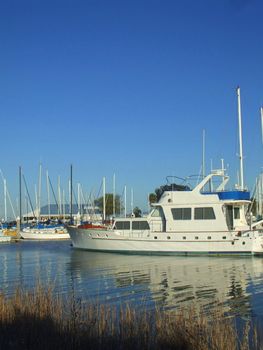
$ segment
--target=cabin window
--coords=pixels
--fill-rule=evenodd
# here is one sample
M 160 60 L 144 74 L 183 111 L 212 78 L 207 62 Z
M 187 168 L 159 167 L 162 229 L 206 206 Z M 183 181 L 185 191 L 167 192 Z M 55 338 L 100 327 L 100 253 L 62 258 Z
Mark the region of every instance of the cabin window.
M 191 220 L 191 208 L 173 208 L 171 210 L 173 217 L 174 220 Z
M 183 240 L 186 240 L 186 236 L 183 236 Z
M 195 220 L 208 220 L 215 219 L 215 216 L 214 211 L 212 207 L 205 207 L 203 208 L 195 208 L 194 215 Z
M 132 229 L 135 230 L 148 230 L 150 229 L 149 225 L 147 221 L 132 221 Z
M 119 230 L 130 230 L 130 221 L 116 221 L 115 224 L 115 228 Z
M 211 236 L 208 236 L 207 239 L 211 240 Z
M 161 207 L 155 207 L 151 214 L 152 217 L 161 217 L 163 216 L 163 212 Z
M 222 239 L 226 239 L 226 236 L 223 236 Z
M 234 207 L 234 219 L 240 219 L 240 208 L 238 207 Z

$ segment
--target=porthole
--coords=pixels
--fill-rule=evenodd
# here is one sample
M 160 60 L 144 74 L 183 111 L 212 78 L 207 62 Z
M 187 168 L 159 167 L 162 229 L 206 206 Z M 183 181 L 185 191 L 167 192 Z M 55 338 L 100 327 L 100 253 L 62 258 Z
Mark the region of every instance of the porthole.
M 195 239 L 198 240 L 200 238 L 197 236 L 195 236 Z
M 245 242 L 243 240 L 242 244 L 245 245 Z
M 234 241 L 232 241 L 231 244 L 234 245 Z
M 183 240 L 186 240 L 186 236 L 183 236 Z
M 211 240 L 211 236 L 208 236 L 207 239 Z
M 222 239 L 226 239 L 226 236 L 223 236 Z
M 167 236 L 167 239 L 171 239 L 171 237 L 169 236 Z
M 157 236 L 154 236 L 154 239 L 157 239 Z

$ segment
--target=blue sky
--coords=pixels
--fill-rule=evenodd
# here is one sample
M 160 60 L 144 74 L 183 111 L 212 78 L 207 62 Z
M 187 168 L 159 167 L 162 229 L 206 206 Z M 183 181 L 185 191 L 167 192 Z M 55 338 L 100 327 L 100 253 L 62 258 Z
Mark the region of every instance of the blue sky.
M 235 88 L 240 85 L 243 123 L 245 182 L 251 189 L 263 165 L 259 108 L 263 103 L 263 55 L 262 2 L 255 0 L 188 1 L 130 0 L 42 1 L 0 1 L 0 71 L 1 159 L 0 166 L 8 182 L 8 186 L 14 202 L 18 192 L 18 165 L 22 167 L 32 193 L 37 182 L 39 162 L 48 170 L 56 188 L 57 175 L 61 175 L 61 183 L 66 191 L 70 164 L 74 165 L 74 181 L 80 182 L 86 192 L 99 187 L 103 175 L 107 180 L 107 190 L 111 191 L 113 173 L 116 174 L 117 192 L 122 193 L 124 184 L 134 189 L 134 205 L 146 207 L 146 195 L 164 182 L 167 175 L 185 176 L 199 173 L 202 160 L 202 129 L 206 130 L 206 165 L 208 169 L 212 158 L 214 168 L 220 166 L 223 157 L 235 184 L 238 164 L 237 102 Z M 3 205 L 2 193 L 0 199 L 0 212 Z

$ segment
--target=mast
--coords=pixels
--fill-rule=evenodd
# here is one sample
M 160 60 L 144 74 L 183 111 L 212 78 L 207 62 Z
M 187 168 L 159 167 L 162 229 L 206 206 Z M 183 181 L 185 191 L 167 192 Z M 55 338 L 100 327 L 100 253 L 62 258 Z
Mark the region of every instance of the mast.
M 48 171 L 46 171 L 46 174 L 47 188 L 48 204 L 48 217 L 50 220 L 50 193 L 49 182 L 49 178 Z
M 224 177 L 225 173 L 224 164 L 224 159 L 221 159 L 221 163 L 222 175 L 223 173 L 222 178 L 222 183 L 224 183 L 225 175 Z M 223 192 L 225 189 L 225 185 L 223 185 Z
M 115 217 L 115 210 L 116 212 L 115 205 L 115 180 L 116 182 L 115 176 L 115 172 L 113 175 L 113 217 Z
M 107 220 L 106 219 L 106 197 L 105 199 L 106 194 L 106 190 L 105 177 L 103 177 L 103 221 Z
M 72 224 L 73 218 L 73 193 L 72 178 L 73 176 L 72 171 L 73 173 L 72 169 L 72 165 L 71 163 L 70 170 L 70 220 Z
M 63 188 L 62 192 L 62 196 L 63 210 L 63 220 L 65 223 L 65 193 Z
M 131 188 L 131 212 L 133 215 L 133 208 L 134 210 L 133 205 L 133 188 Z
M 61 215 L 61 211 L 62 213 L 61 206 L 61 191 L 60 180 L 60 176 L 58 176 L 58 212 L 60 218 Z
M 5 211 L 4 219 L 6 223 L 7 221 L 7 188 L 6 179 L 4 179 L 4 213 Z
M 37 186 L 35 183 L 35 196 L 36 208 L 36 212 L 37 218 L 36 218 L 39 223 L 39 214 L 38 209 L 39 211 L 38 201 Z
M 42 165 L 40 162 L 39 173 L 39 182 L 38 186 L 39 184 L 38 193 L 38 219 L 40 222 L 41 210 L 41 188 L 42 172 Z
M 20 165 L 19 168 L 19 229 L 21 228 L 22 220 L 22 178 L 21 180 L 22 176 L 22 170 Z
M 206 173 L 205 168 L 205 130 L 203 130 L 202 146 L 202 177 L 204 180 L 205 176 L 205 171 Z
M 243 154 L 242 135 L 242 129 L 241 110 L 240 93 L 240 89 L 241 88 L 237 87 L 238 106 L 238 117 L 239 135 L 239 150 L 240 168 L 240 189 L 243 190 L 244 190 L 244 180 L 243 163 Z
M 81 216 L 81 213 L 80 206 L 81 208 L 80 203 L 80 183 L 78 183 L 77 186 L 78 200 L 78 212 Z
M 262 140 L 262 145 L 263 143 L 263 108 L 262 106 L 260 110 L 261 112 L 261 126 Z
M 11 206 L 12 212 L 15 220 L 17 218 L 13 205 L 11 199 L 8 189 L 7 185 L 7 181 L 6 183 L 6 194 L 8 198 L 10 206 Z M 4 184 L 5 181 L 5 178 L 1 169 L 0 170 L 0 174 Z
M 126 193 L 126 186 L 125 184 L 124 191 L 124 215 L 125 219 L 127 215 L 126 200 L 126 196 L 127 198 Z

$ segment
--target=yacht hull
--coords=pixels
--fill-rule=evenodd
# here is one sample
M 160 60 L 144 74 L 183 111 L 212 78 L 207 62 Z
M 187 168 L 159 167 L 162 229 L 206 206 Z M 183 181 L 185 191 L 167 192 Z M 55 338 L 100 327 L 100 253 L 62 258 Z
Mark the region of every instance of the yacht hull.
M 197 233 L 189 234 L 185 240 L 180 238 L 184 236 L 183 233 L 170 233 L 160 232 L 162 233 L 141 234 L 126 236 L 114 230 L 90 230 L 69 226 L 68 230 L 74 248 L 89 250 L 138 254 L 153 254 L 164 255 L 181 254 L 185 255 L 192 254 L 243 254 L 247 255 L 258 254 L 263 254 L 263 236 L 258 236 L 252 237 L 252 232 L 250 236 L 233 238 L 230 233 L 225 233 L 222 239 L 222 234 L 210 232 L 209 234 L 215 238 L 207 241 L 207 233 L 198 233 L 198 239 L 195 239 Z

